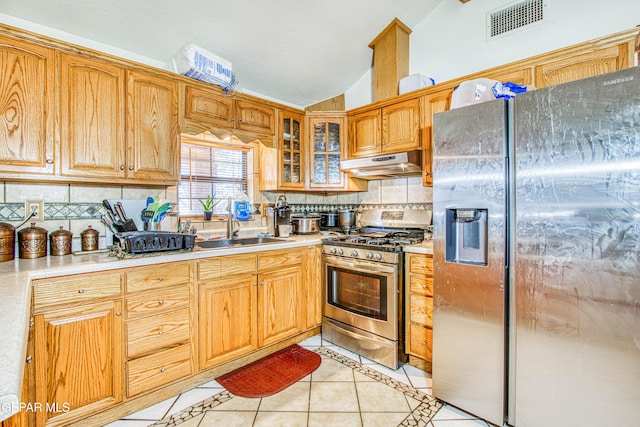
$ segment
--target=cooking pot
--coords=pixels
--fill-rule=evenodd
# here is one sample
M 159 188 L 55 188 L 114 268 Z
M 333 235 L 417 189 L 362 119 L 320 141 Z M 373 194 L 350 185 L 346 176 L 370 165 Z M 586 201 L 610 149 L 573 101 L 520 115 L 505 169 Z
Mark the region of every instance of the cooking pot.
M 326 228 L 334 228 L 339 226 L 338 216 L 338 212 L 326 212 L 324 213 L 320 213 L 321 223 L 321 227 Z
M 355 225 L 355 210 L 349 209 L 339 209 L 339 227 L 348 229 Z
M 36 227 L 35 222 L 32 222 L 30 227 L 18 231 L 19 251 L 19 258 L 28 259 L 43 257 L 47 256 L 47 237 L 48 231 L 45 229 L 40 227 Z
M 319 232 L 320 228 L 320 217 L 313 215 L 292 215 L 291 218 L 292 230 L 294 234 L 315 234 Z
M 0 262 L 6 261 L 13 260 L 15 255 L 15 228 L 11 224 L 5 223 L 0 223 Z

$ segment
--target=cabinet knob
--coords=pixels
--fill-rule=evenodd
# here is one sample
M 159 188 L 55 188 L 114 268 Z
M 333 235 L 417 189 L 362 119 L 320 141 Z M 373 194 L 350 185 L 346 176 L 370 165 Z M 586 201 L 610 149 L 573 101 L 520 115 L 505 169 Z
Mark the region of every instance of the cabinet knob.
M 262 281 L 261 280 L 260 285 L 264 285 L 265 283 L 266 282 Z
M 133 166 L 129 166 L 128 168 L 130 171 L 134 170 L 134 167 Z
M 159 372 L 160 371 L 162 373 L 166 372 L 165 371 L 165 368 L 160 368 Z
M 158 278 L 159 281 L 163 281 L 163 277 L 161 276 L 159 277 Z
M 32 361 L 32 357 L 30 354 L 29 356 L 27 356 L 25 361 L 27 362 L 25 363 L 31 363 Z
M 422 344 L 422 346 L 426 346 L 427 342 L 425 341 L 423 341 Z
M 430 175 L 429 172 L 425 171 L 424 174 L 425 176 L 429 176 Z
M 124 170 L 125 168 L 125 166 L 124 165 L 120 165 L 120 170 Z
M 52 164 L 54 163 L 53 159 L 46 159 L 46 163 L 48 164 Z
M 422 287 L 423 289 L 427 289 L 427 285 L 423 285 Z
M 82 294 L 83 292 L 84 294 L 84 288 L 83 290 L 82 288 L 78 290 L 78 293 Z
M 426 311 L 422 311 L 422 314 L 426 315 L 427 314 Z
M 158 333 L 159 335 L 163 335 L 164 333 L 163 329 L 162 331 L 161 329 Z
M 115 314 L 116 316 L 120 316 L 121 314 L 121 312 L 120 311 L 116 311 Z
M 257 283 L 254 283 L 251 285 L 256 286 L 257 286 Z
M 164 304 L 164 300 L 162 299 L 161 298 L 158 302 L 159 305 L 163 305 Z

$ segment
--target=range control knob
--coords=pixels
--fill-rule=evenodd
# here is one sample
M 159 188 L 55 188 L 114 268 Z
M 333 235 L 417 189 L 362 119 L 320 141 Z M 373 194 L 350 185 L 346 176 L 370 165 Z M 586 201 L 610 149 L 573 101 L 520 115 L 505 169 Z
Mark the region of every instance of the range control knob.
M 372 259 L 374 255 L 373 254 L 372 252 L 367 252 L 366 254 L 366 258 L 368 259 Z
M 338 255 L 343 255 L 344 253 L 343 249 L 338 249 L 337 251 Z
M 382 255 L 378 253 L 377 252 L 374 256 L 375 261 L 376 260 L 380 260 L 382 259 Z
M 335 254 L 337 252 L 336 249 L 337 248 L 331 247 L 329 251 L 331 254 Z
M 358 256 L 358 251 L 354 249 L 354 250 L 351 251 L 351 256 L 356 257 Z

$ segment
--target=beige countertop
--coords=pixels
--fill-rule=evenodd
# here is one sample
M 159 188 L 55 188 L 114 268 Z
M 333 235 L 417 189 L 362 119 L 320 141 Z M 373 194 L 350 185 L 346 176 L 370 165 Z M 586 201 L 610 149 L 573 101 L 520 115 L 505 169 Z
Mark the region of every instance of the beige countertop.
M 19 411 L 20 399 L 29 328 L 31 292 L 31 280 L 35 279 L 142 266 L 170 262 L 183 261 L 242 253 L 247 253 L 307 246 L 321 243 L 321 235 L 299 235 L 281 239 L 284 243 L 264 244 L 220 249 L 164 252 L 153 254 L 133 256 L 121 259 L 111 256 L 106 252 L 59 256 L 50 256 L 34 259 L 17 259 L 0 263 L 0 288 L 1 292 L 0 305 L 0 341 L 1 345 L 0 356 L 0 422 Z

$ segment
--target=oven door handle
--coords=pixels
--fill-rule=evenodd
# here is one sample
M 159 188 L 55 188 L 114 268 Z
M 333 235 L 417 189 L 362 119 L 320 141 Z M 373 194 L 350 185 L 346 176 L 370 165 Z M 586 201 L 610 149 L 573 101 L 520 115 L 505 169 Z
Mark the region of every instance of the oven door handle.
M 339 261 L 332 261 L 325 260 L 325 264 L 340 268 L 350 268 L 354 270 L 365 270 L 384 273 L 395 273 L 395 267 L 391 266 L 381 263 L 376 263 L 360 262 L 348 261 L 344 259 L 339 259 Z

